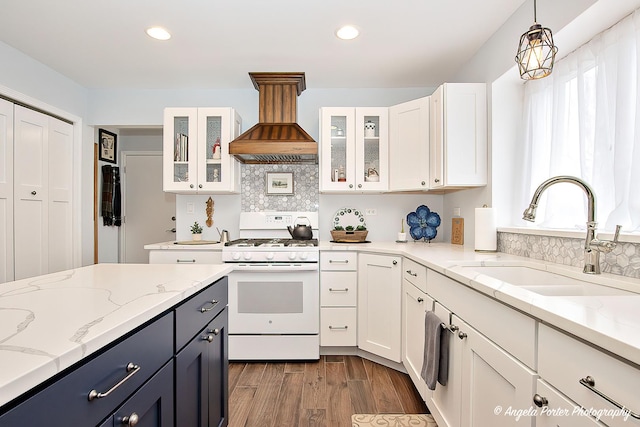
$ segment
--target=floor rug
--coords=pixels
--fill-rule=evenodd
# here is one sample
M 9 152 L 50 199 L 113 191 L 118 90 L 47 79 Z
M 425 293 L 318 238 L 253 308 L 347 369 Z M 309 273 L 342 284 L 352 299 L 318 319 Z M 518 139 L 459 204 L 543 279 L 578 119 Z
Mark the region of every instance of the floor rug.
M 436 422 L 430 414 L 354 414 L 352 417 L 352 427 L 433 427 L 437 427 Z

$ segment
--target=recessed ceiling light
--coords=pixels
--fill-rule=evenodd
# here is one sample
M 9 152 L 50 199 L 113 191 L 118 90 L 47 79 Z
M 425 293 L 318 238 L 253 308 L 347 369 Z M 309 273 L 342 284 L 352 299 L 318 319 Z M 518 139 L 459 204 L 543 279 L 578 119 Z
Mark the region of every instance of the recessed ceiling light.
M 347 25 L 342 27 L 336 31 L 336 36 L 341 39 L 346 40 L 350 40 L 356 38 L 359 34 L 359 30 L 351 25 Z
M 151 27 L 146 30 L 147 34 L 151 37 L 155 39 L 162 40 L 167 40 L 171 38 L 171 36 L 169 32 L 163 28 L 159 27 Z

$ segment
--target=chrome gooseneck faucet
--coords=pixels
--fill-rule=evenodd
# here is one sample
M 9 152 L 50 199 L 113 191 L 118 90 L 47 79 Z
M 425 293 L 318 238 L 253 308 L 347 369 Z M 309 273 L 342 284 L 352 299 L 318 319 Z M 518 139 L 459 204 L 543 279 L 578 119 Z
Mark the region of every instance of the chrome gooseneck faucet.
M 599 240 L 596 235 L 597 223 L 595 220 L 596 202 L 595 194 L 590 186 L 585 182 L 579 178 L 570 176 L 557 176 L 544 181 L 535 191 L 530 204 L 523 214 L 523 219 L 531 222 L 535 221 L 537 206 L 542 193 L 550 186 L 561 182 L 573 183 L 583 189 L 587 196 L 588 204 L 587 234 L 584 247 L 584 265 L 583 272 L 589 274 L 600 274 L 600 264 L 599 260 L 601 252 L 607 253 L 612 251 L 617 244 L 621 226 L 617 225 L 613 241 Z

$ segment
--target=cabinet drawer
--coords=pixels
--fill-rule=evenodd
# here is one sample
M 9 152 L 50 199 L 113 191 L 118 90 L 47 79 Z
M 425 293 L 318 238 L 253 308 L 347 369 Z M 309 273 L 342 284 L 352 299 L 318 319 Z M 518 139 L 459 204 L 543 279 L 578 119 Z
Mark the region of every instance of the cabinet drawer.
M 403 278 L 415 286 L 422 291 L 426 293 L 427 291 L 427 268 L 424 266 L 419 264 L 412 260 L 405 258 L 403 261 Z
M 151 250 L 149 254 L 149 264 L 171 264 L 175 263 L 182 264 L 222 264 L 221 251 L 199 251 L 177 250 Z
M 638 384 L 640 384 L 640 369 L 611 356 L 593 347 L 545 325 L 540 325 L 538 341 L 538 371 L 541 377 L 583 408 L 592 408 L 596 410 L 616 410 L 615 406 L 599 396 L 593 391 L 581 384 L 580 380 L 589 376 L 595 381 L 594 388 L 634 413 L 640 413 L 640 404 L 638 400 Z M 640 421 L 629 417 L 625 422 L 625 417 L 621 415 L 614 417 L 603 415 L 601 421 L 610 426 L 640 426 Z
M 537 412 L 535 427 L 555 427 L 559 426 L 566 427 L 605 427 L 603 424 L 588 416 L 583 416 L 575 411 L 580 408 L 573 402 L 542 380 L 537 379 L 537 394 L 545 398 L 548 403 L 543 408 L 535 408 Z
M 323 251 L 320 256 L 320 269 L 323 271 L 357 271 L 357 252 L 345 252 Z
M 208 323 L 212 320 L 227 306 L 228 300 L 228 281 L 227 277 L 223 277 L 176 308 L 176 352 L 180 349 Z
M 32 397 L 0 417 L 0 426 L 83 426 L 96 425 L 115 410 L 120 404 L 166 363 L 170 360 L 173 354 L 173 313 L 169 313 L 81 366 Z M 112 392 L 105 396 L 89 400 L 89 393 L 93 390 L 102 393 Z M 140 369 L 126 370 L 128 363 L 136 364 Z
M 482 294 L 435 271 L 429 269 L 427 287 L 427 293 L 448 309 L 459 316 L 465 321 L 529 367 L 535 370 L 536 321 L 532 318 Z
M 171 361 L 156 374 L 121 407 L 116 412 L 113 417 L 103 424 L 104 427 L 108 426 L 145 425 L 168 427 L 174 427 L 174 401 L 173 397 L 174 385 L 173 379 L 174 367 L 173 361 Z M 125 424 L 122 418 L 131 417 L 134 413 L 138 416 L 138 423 L 131 419 L 131 424 Z
M 357 315 L 356 308 L 321 308 L 320 329 L 320 346 L 357 346 L 357 336 L 356 332 L 357 324 Z
M 331 271 L 329 272 L 322 272 L 320 276 L 321 282 L 321 306 L 356 306 L 357 300 L 357 272 L 350 272 Z

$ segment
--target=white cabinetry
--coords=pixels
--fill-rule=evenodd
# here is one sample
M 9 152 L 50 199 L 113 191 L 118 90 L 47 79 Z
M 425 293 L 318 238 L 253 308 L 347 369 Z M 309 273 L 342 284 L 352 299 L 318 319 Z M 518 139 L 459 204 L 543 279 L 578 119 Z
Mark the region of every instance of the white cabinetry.
M 325 347 L 357 346 L 357 254 L 353 252 L 345 252 L 323 251 L 320 257 L 320 300 L 321 304 L 320 315 L 320 346 Z
M 421 371 L 423 366 L 424 354 L 425 332 L 425 319 L 426 311 L 433 310 L 433 300 L 410 282 L 404 279 L 402 285 L 403 289 L 402 304 L 402 362 L 423 400 L 427 401 L 430 393 L 425 382 L 421 377 Z
M 370 254 L 365 253 L 359 255 L 358 264 L 358 348 L 367 351 L 395 362 L 401 363 L 401 316 L 402 282 L 401 258 L 397 256 Z
M 534 372 L 440 304 L 435 302 L 435 312 L 449 328 L 449 364 L 447 386 L 438 383 L 427 404 L 431 409 L 440 427 L 473 426 L 479 427 L 490 426 L 533 425 L 533 418 L 530 414 L 517 420 L 515 415 L 494 412 L 495 408 L 500 407 L 504 410 L 508 408 L 519 409 L 526 409 L 532 406 L 531 394 L 534 389 L 537 376 Z
M 389 107 L 390 172 L 389 189 L 393 191 L 429 190 L 429 131 L 430 127 L 429 118 L 429 96 Z
M 461 376 L 462 380 L 461 411 L 461 425 L 472 427 L 525 425 L 534 426 L 535 417 L 524 415 L 519 419 L 513 414 L 505 412 L 496 413 L 496 408 L 500 407 L 504 412 L 510 408 L 516 409 L 526 409 L 531 407 L 531 399 L 532 393 L 535 388 L 536 374 L 513 357 L 460 319 L 454 316 L 452 323 L 459 326 L 455 339 L 463 340 L 462 363 Z
M 319 161 L 320 177 L 320 192 L 327 192 L 381 192 L 387 190 L 389 177 L 388 143 L 388 108 L 384 107 L 357 108 L 347 107 L 335 108 L 325 107 L 320 109 L 320 157 Z
M 575 412 L 580 408 L 573 402 L 542 380 L 538 379 L 536 393 L 537 399 L 544 399 L 544 404 L 542 400 L 538 400 L 543 406 L 536 408 L 536 427 L 601 427 L 605 425 L 592 418 Z
M 0 243 L 0 277 L 0 283 L 12 281 L 14 276 L 13 269 L 13 168 L 13 104 L 7 100 L 0 99 Z
M 14 111 L 13 171 L 14 175 L 14 219 L 13 223 L 14 243 L 14 272 L 15 280 L 68 269 L 73 267 L 72 214 L 73 130 L 72 125 L 44 114 L 16 105 Z
M 232 108 L 164 108 L 163 153 L 163 191 L 190 194 L 234 193 L 239 191 L 240 173 L 240 164 L 233 156 L 229 155 L 228 145 L 241 131 L 241 119 Z
M 214 251 L 212 250 L 171 250 L 160 249 L 156 250 L 150 250 L 149 255 L 149 264 L 222 264 L 221 250 Z
M 429 188 L 434 189 L 481 186 L 487 185 L 487 124 L 486 85 L 482 83 L 445 83 L 436 90 L 430 97 L 430 153 L 429 157 L 430 169 Z
M 573 338 L 546 325 L 540 325 L 538 339 L 538 372 L 543 379 L 569 398 L 579 407 L 612 413 L 621 409 L 600 395 L 604 395 L 628 411 L 640 415 L 640 404 L 638 400 L 638 384 L 640 384 L 640 369 Z M 619 411 L 617 417 L 603 416 L 600 420 L 611 427 L 626 426 L 640 426 L 640 420 L 631 416 L 627 417 Z M 544 390 L 538 389 L 537 393 L 551 402 Z

